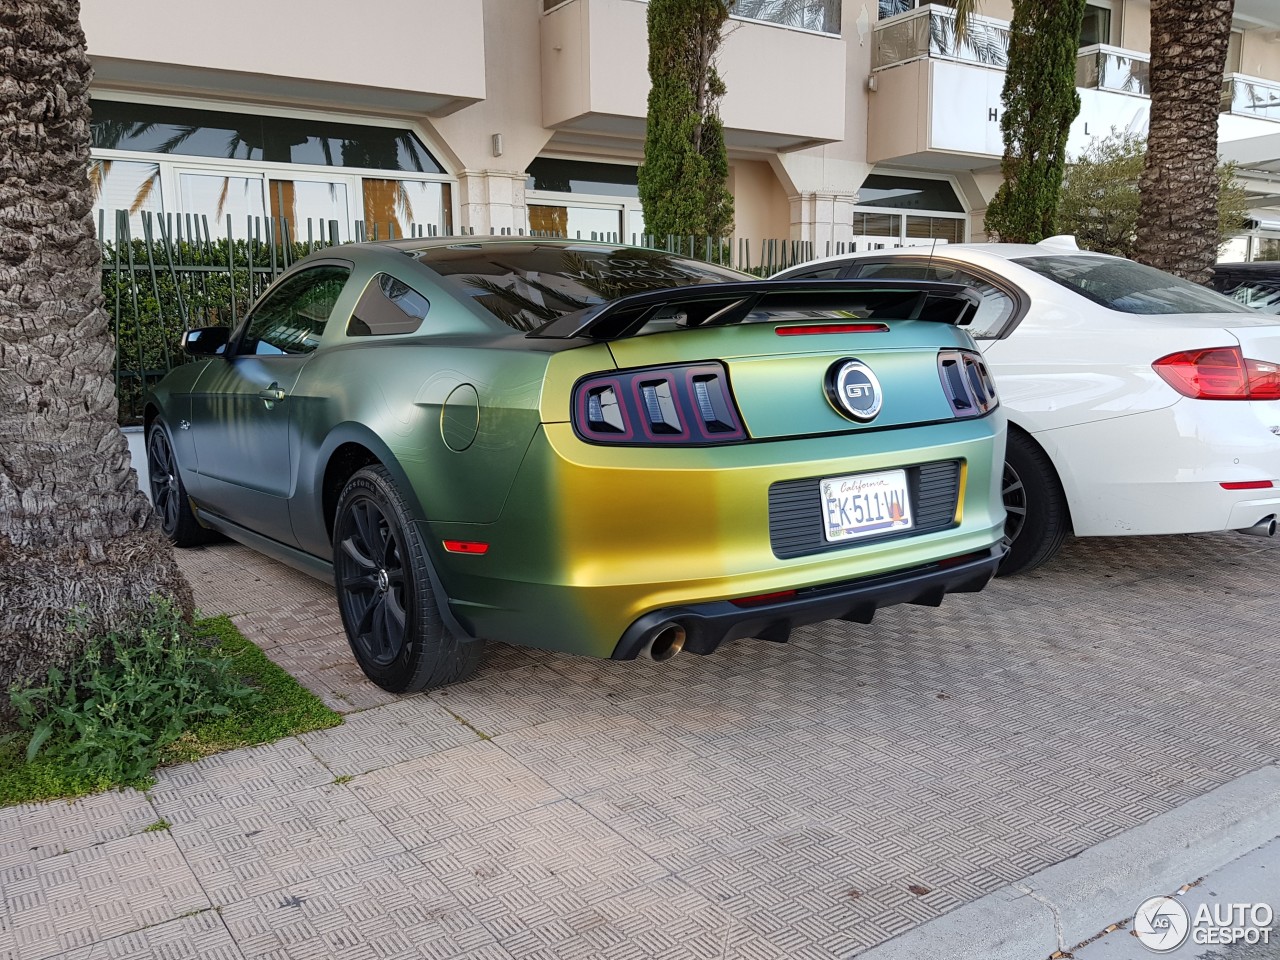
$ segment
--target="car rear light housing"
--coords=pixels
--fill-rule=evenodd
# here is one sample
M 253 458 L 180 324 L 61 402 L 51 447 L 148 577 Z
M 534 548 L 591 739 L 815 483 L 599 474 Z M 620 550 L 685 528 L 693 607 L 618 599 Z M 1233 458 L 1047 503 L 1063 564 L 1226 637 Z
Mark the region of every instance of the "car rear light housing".
M 995 409 L 999 403 L 994 382 L 980 353 L 968 350 L 943 350 L 938 354 L 938 370 L 943 389 L 951 406 L 954 416 L 959 419 L 983 416 Z
M 1183 351 L 1167 355 L 1154 362 L 1153 369 L 1176 391 L 1183 396 L 1195 399 L 1218 400 L 1280 400 L 1280 364 L 1246 358 L 1238 346 Z
M 586 442 L 616 445 L 706 445 L 740 442 L 748 438 L 734 401 L 726 368 L 718 362 L 621 371 L 584 378 L 574 387 L 572 421 L 576 434 Z

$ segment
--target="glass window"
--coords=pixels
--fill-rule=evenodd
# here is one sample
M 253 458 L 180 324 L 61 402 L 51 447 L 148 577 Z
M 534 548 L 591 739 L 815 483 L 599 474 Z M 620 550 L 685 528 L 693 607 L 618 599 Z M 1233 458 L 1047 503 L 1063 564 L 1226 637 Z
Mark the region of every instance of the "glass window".
M 1241 72 L 1241 54 L 1243 38 L 1243 31 L 1237 30 L 1232 30 L 1229 35 L 1228 51 L 1226 57 L 1224 73 L 1228 75 Z
M 404 171 L 439 174 L 445 171 L 412 131 L 327 120 L 313 120 L 118 101 L 92 99 L 91 140 L 94 148 L 129 150 L 152 153 Z
M 853 275 L 861 279 L 871 278 L 920 280 L 961 283 L 974 289 L 983 300 L 975 317 L 965 329 L 976 339 L 989 339 L 997 336 L 1013 313 L 1015 304 L 1012 298 L 991 283 L 946 264 L 905 263 L 895 260 L 859 262 Z
M 236 351 L 240 354 L 271 355 L 297 355 L 310 353 L 318 346 L 326 325 L 349 274 L 349 268 L 333 265 L 324 265 L 304 270 L 290 277 L 272 291 L 254 308 L 244 335 Z
M 1087 3 L 1085 9 L 1081 31 L 1079 46 L 1084 47 L 1099 44 L 1111 44 L 1111 21 L 1112 13 L 1111 8 L 1097 4 Z
M 527 169 L 526 189 L 535 190 L 638 198 L 638 167 L 626 165 L 539 157 L 533 160 Z
M 101 240 L 110 241 L 116 238 L 117 229 L 116 216 L 118 211 L 128 211 L 129 234 L 135 238 L 142 238 L 141 213 L 163 214 L 164 210 L 161 194 L 159 164 L 150 162 L 97 159 L 90 161 L 89 176 L 94 198 L 95 226 L 98 221 L 95 211 L 104 211 Z
M 854 213 L 852 221 L 853 233 L 858 236 L 899 238 L 900 216 L 892 214 Z
M 905 208 L 946 212 L 963 213 L 964 209 L 949 181 L 878 174 L 872 174 L 867 177 L 858 191 L 856 203 L 860 205 L 893 208 Z
M 955 268 L 944 265 L 930 265 L 889 260 L 883 261 L 859 263 L 853 275 L 860 279 L 874 278 L 879 279 L 898 279 L 940 281 L 954 280 L 957 272 Z
M 1015 262 L 1104 307 L 1125 313 L 1147 315 L 1216 313 L 1248 313 L 1249 309 L 1212 290 L 1133 261 L 1110 257 L 1069 255 L 1022 258 Z
M 1254 281 L 1246 280 L 1231 288 L 1223 291 L 1235 301 L 1255 310 L 1270 314 L 1280 314 L 1280 282 Z
M 909 11 L 916 8 L 916 0 L 878 0 L 878 19 L 886 19 Z
M 312 228 L 317 235 L 327 238 L 329 234 L 329 221 L 336 221 L 338 225 L 338 239 L 342 242 L 350 242 L 351 219 L 348 203 L 348 191 L 345 183 L 313 180 L 270 179 L 267 186 L 271 218 L 288 220 L 292 237 L 296 240 L 306 239 L 308 222 L 313 222 Z
M 528 207 L 530 230 L 545 235 L 575 239 L 611 241 L 615 242 L 621 239 L 622 221 L 622 210 L 618 209 L 530 203 Z
M 246 223 L 248 217 L 264 218 L 263 179 L 259 176 L 243 176 L 182 172 L 179 176 L 179 189 L 181 208 L 184 212 L 208 218 L 208 231 L 214 238 L 225 237 L 227 216 L 232 218 L 233 230 L 238 232 Z
M 905 219 L 906 237 L 910 239 L 931 239 L 947 243 L 960 243 L 964 242 L 965 221 L 959 218 L 937 217 L 907 215 Z
M 387 274 L 378 274 L 367 286 L 354 310 L 345 332 L 352 337 L 416 333 L 427 315 L 430 305 L 427 298 L 402 281 Z
M 800 273 L 789 274 L 786 279 L 839 279 L 845 271 L 845 265 L 835 265 Z
M 980 278 L 962 272 L 953 277 L 956 281 L 961 282 L 975 290 L 981 296 L 981 303 L 975 317 L 966 328 L 975 339 L 993 339 L 1000 333 L 1014 312 L 1015 306 L 1014 300 L 1007 294 L 992 284 Z
M 625 296 L 653 289 L 744 280 L 738 272 L 663 252 L 611 246 L 544 244 L 525 242 L 507 244 L 458 244 L 430 247 L 418 253 L 418 259 L 439 276 L 439 281 L 453 296 L 521 331 L 528 331 L 558 317 Z
M 432 182 L 365 178 L 362 183 L 366 234 L 371 239 L 389 239 L 451 232 L 451 199 L 449 185 Z

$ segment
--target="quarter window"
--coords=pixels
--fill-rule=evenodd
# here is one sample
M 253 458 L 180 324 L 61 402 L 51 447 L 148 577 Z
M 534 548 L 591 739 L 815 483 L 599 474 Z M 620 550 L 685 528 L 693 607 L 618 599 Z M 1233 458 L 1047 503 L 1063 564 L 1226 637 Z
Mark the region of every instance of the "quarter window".
M 356 306 L 347 328 L 347 335 L 353 337 L 389 335 L 414 333 L 419 329 L 430 308 L 429 300 L 401 280 L 384 273 L 378 275 L 369 283 Z
M 319 344 L 326 325 L 350 272 L 348 268 L 335 265 L 326 265 L 305 270 L 293 275 L 267 294 L 254 310 L 237 352 L 241 354 L 268 355 L 305 355 L 313 351 Z
M 965 329 L 976 339 L 994 339 L 998 336 L 1014 312 L 1014 301 L 1009 295 L 987 281 L 947 264 L 906 263 L 891 260 L 862 263 L 855 267 L 855 276 L 860 278 L 905 279 L 962 283 L 974 289 L 983 300 L 975 317 Z

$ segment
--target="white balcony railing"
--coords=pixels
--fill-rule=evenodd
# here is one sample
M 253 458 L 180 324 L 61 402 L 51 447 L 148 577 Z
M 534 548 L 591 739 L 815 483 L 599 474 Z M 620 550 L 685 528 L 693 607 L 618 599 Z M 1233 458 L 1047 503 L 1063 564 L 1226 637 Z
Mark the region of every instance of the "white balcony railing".
M 1280 121 L 1280 82 L 1272 81 L 1240 74 L 1228 74 L 1224 79 L 1222 98 L 1220 112 L 1230 114 L 1274 121 Z
M 951 59 L 1004 69 L 1008 65 L 1009 22 L 982 16 L 972 16 L 964 38 L 958 38 L 954 10 L 936 5 L 927 5 L 880 21 L 875 26 L 875 46 L 873 56 L 873 69 L 880 69 L 923 58 Z
M 730 15 L 736 18 L 774 24 L 779 26 L 834 35 L 841 34 L 841 16 L 842 0 L 726 0 Z M 570 0 L 541 0 L 544 14 Z
M 1081 49 L 1077 60 L 1076 73 L 1076 87 L 1084 89 L 1096 89 L 1141 96 L 1150 96 L 1150 57 L 1146 54 L 1102 44 L 1095 44 Z

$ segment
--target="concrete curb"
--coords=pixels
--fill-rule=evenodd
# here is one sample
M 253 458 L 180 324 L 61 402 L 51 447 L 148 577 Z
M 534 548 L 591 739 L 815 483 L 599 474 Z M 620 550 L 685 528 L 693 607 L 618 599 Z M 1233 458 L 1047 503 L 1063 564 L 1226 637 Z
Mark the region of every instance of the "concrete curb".
M 1258 847 L 1280 834 L 1280 766 L 1273 765 L 1246 775 L 1088 850 L 900 935 L 859 955 L 864 960 L 932 960 L 946 956 L 993 960 L 1042 960 L 1057 950 L 1066 950 L 1124 918 L 1147 896 L 1170 893 Z

